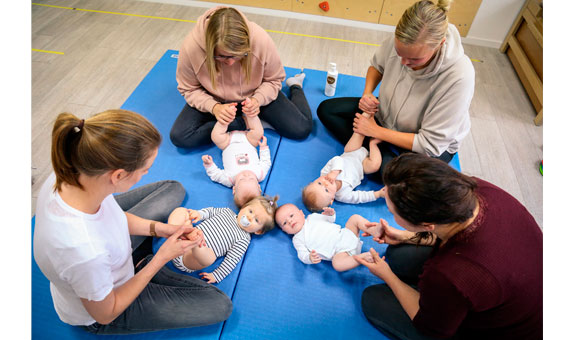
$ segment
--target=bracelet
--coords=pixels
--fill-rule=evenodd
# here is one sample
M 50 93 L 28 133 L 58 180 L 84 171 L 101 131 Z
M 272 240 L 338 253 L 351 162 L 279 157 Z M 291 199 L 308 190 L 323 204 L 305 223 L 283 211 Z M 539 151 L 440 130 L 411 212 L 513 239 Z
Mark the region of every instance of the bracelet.
M 151 221 L 149 228 L 150 234 L 153 237 L 157 237 L 157 232 L 156 234 L 155 227 L 156 221 Z

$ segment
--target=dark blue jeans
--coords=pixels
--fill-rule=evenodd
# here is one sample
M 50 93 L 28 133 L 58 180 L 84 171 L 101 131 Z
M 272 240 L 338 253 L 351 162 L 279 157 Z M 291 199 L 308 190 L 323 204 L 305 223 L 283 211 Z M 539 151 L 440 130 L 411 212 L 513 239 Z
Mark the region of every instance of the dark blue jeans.
M 293 139 L 304 139 L 311 133 L 313 123 L 311 111 L 303 90 L 301 87 L 295 85 L 290 87 L 291 99 L 287 98 L 282 91 L 279 92 L 277 98 L 266 106 L 261 106 L 259 115 L 260 119 L 270 124 L 276 131 L 281 136 Z M 202 112 L 192 107 L 186 103 L 173 125 L 170 134 L 170 139 L 175 146 L 183 148 L 191 148 L 212 143 L 211 136 L 211 132 L 216 122 L 216 118 L 210 113 Z M 245 123 L 242 117 L 241 104 L 238 103 L 236 119 L 227 127 L 229 131 L 246 129 Z
M 369 322 L 381 332 L 391 339 L 412 340 L 429 340 L 434 338 L 423 335 L 416 329 L 411 320 L 387 284 L 378 284 L 366 288 L 362 295 L 362 309 Z M 388 246 L 385 256 L 388 263 L 393 272 L 404 282 L 416 288 L 419 276 L 423 270 L 423 265 L 428 258 L 432 250 L 431 246 L 399 245 L 397 246 Z
M 97 334 L 131 334 L 169 329 L 202 326 L 221 322 L 227 319 L 231 313 L 233 308 L 231 300 L 220 290 L 214 286 L 194 277 L 176 273 L 164 266 L 152 279 L 132 304 L 110 324 L 104 325 L 97 323 L 83 327 L 87 331 Z M 166 221 L 172 210 L 181 205 L 185 195 L 185 190 L 180 183 L 173 181 L 161 181 L 143 186 L 122 194 L 116 195 L 115 198 L 123 210 L 144 218 L 160 221 Z M 140 264 L 135 268 L 136 273 L 144 267 L 153 257 L 151 237 L 132 237 L 133 261 Z

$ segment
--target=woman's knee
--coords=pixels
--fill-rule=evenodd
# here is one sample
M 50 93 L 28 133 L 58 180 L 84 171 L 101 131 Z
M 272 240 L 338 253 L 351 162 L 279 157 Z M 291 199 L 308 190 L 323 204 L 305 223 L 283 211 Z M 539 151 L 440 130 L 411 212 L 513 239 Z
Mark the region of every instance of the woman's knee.
M 295 139 L 298 140 L 307 138 L 310 134 L 312 130 L 313 126 L 313 120 L 307 120 L 299 124 L 292 127 L 292 128 L 286 136 L 287 137 L 291 139 Z

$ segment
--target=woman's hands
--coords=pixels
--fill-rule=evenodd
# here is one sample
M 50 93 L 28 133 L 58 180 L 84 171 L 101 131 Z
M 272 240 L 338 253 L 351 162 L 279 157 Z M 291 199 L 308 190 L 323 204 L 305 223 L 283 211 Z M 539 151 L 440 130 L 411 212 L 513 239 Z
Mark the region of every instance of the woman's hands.
M 361 255 L 362 254 L 353 256 L 356 261 L 368 268 L 371 273 L 383 280 L 387 282 L 390 275 L 394 275 L 388 264 L 385 260 L 385 257 L 379 257 L 378 253 L 372 248 L 370 248 L 370 252 L 373 262 L 368 261 L 368 259 Z
M 378 139 L 382 139 L 377 136 L 378 131 L 381 127 L 376 123 L 373 115 L 366 117 L 360 113 L 356 113 L 356 117 L 354 118 L 353 127 L 353 131 L 367 137 L 380 138 Z
M 205 243 L 202 232 L 198 229 L 191 226 L 182 226 L 167 238 L 158 251 L 156 255 L 157 258 L 161 259 L 164 264 L 181 255 L 195 247 Z M 193 234 L 193 239 L 185 238 L 184 234 L 188 235 Z
M 379 225 L 381 228 L 381 237 L 374 236 L 373 240 L 381 244 L 385 243 L 391 245 L 397 245 L 405 242 L 415 234 L 408 231 L 399 229 L 389 226 L 388 222 L 381 218 Z M 366 224 L 366 227 L 374 227 L 378 224 L 370 222 L 370 225 Z M 362 236 L 370 236 L 370 233 L 363 233 Z
M 245 100 L 241 102 L 242 106 L 242 112 L 248 117 L 253 117 L 257 116 L 260 112 L 260 105 L 258 101 L 255 97 L 250 97 L 245 99 Z
M 213 106 L 212 112 L 215 117 L 217 121 L 224 125 L 228 125 L 235 119 L 237 111 L 237 107 L 238 103 L 233 102 L 231 103 L 223 104 L 219 103 Z M 250 97 L 241 102 L 242 108 L 242 112 L 248 117 L 256 117 L 260 112 L 260 105 L 258 101 L 255 97 Z
M 233 103 L 223 104 L 218 103 L 213 107 L 212 112 L 217 120 L 222 124 L 229 125 L 235 118 L 237 110 L 237 103 Z
M 362 96 L 359 102 L 359 108 L 360 110 L 373 116 L 377 111 L 379 104 L 379 100 L 373 95 L 374 94 L 368 93 Z

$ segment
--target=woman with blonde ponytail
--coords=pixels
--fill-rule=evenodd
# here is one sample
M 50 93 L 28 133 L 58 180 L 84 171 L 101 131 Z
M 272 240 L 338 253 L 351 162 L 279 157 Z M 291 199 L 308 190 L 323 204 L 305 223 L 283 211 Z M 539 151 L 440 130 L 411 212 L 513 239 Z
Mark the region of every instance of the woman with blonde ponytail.
M 317 112 L 320 120 L 342 144 L 346 143 L 354 132 L 384 141 L 379 145 L 382 155 L 381 175 L 387 162 L 403 152 L 415 152 L 449 162 L 460 148 L 461 142 L 470 130 L 469 108 L 474 92 L 474 70 L 470 60 L 464 53 L 460 36 L 455 26 L 448 23 L 448 12 L 451 4 L 451 0 L 440 0 L 436 3 L 426 0 L 415 3 L 404 12 L 396 27 L 394 35 L 385 40 L 375 53 L 367 72 L 365 86 L 362 97 L 333 98 L 321 103 Z M 380 87 L 378 97 L 374 96 L 373 92 L 379 83 Z
M 175 121 L 170 133 L 171 142 L 178 147 L 189 148 L 211 143 L 211 133 L 216 121 L 226 126 L 229 130 L 246 130 L 246 124 L 242 116 L 257 117 L 268 123 L 282 136 L 294 139 L 302 139 L 308 136 L 312 128 L 312 114 L 302 88 L 305 73 L 286 80 L 291 96 L 288 100 L 281 90 L 282 83 L 286 75 L 277 50 L 272 39 L 263 28 L 247 19 L 243 14 L 234 8 L 221 6 L 207 10 L 199 19 L 193 29 L 183 42 L 179 54 L 176 75 L 179 90 L 186 100 L 186 104 Z
M 57 313 L 62 321 L 97 334 L 126 334 L 203 325 L 224 321 L 230 314 L 232 308 L 230 299 L 217 288 L 189 276 L 179 275 L 165 268 L 165 264 L 190 249 L 204 246 L 205 242 L 201 231 L 191 226 L 170 225 L 165 223 L 171 211 L 182 203 L 186 192 L 180 183 L 173 181 L 162 181 L 145 185 L 129 191 L 150 169 L 156 157 L 161 140 L 158 130 L 142 116 L 126 110 L 108 110 L 84 120 L 66 112 L 59 115 L 53 125 L 51 154 L 53 172 L 42 186 L 37 202 L 33 247 L 35 260 L 43 273 L 50 281 L 52 299 Z M 152 236 L 168 238 L 156 254 L 152 254 Z

